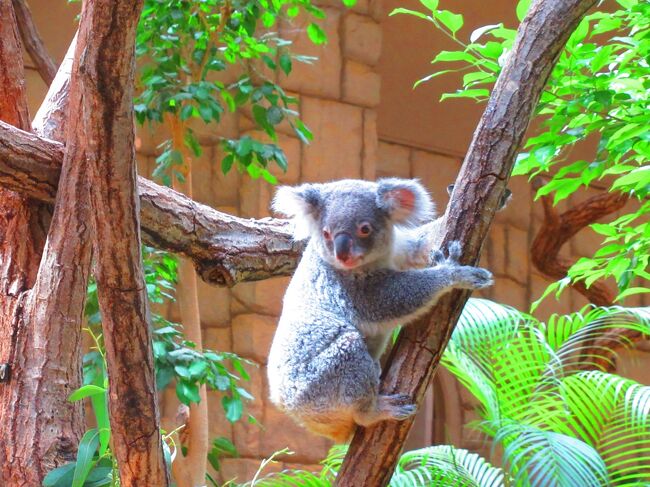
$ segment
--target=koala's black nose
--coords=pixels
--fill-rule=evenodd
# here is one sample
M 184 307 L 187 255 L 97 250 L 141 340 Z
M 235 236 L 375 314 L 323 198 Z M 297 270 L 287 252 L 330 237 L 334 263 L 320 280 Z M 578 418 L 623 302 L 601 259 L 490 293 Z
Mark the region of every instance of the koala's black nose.
M 340 233 L 335 236 L 334 241 L 334 249 L 336 258 L 341 261 L 347 261 L 350 255 L 351 251 L 352 243 L 352 239 L 350 235 L 346 233 Z

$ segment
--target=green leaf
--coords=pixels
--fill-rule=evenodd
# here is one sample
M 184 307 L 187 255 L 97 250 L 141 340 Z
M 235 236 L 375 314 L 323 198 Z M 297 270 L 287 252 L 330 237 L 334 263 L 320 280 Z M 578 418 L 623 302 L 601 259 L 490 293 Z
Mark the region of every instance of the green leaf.
M 277 106 L 272 106 L 267 110 L 266 114 L 266 118 L 268 122 L 272 125 L 276 125 L 280 123 L 284 119 L 284 115 L 281 108 Z
M 458 14 L 445 10 L 439 10 L 434 14 L 436 19 L 438 20 L 450 30 L 453 36 L 455 36 L 456 32 L 463 26 L 464 20 L 462 15 Z
M 81 387 L 75 391 L 68 397 L 68 401 L 75 402 L 84 398 L 99 395 L 104 396 L 106 392 L 105 388 L 90 384 Z
M 495 29 L 503 27 L 502 23 L 497 24 L 492 24 L 480 27 L 474 30 L 470 35 L 470 42 L 474 43 L 481 37 L 485 34 Z
M 193 402 L 195 403 L 199 403 L 201 399 L 200 397 L 198 384 L 192 383 L 188 383 L 184 381 L 178 381 L 176 385 L 176 391 L 178 399 L 184 404 L 189 405 Z
M 289 75 L 292 69 L 292 62 L 290 54 L 285 51 L 284 51 L 280 54 L 279 59 L 279 63 L 280 67 L 286 75 Z
M 49 471 L 43 480 L 43 487 L 68 487 L 71 485 L 75 470 L 76 462 L 71 462 Z
M 443 50 L 437 54 L 431 63 L 444 62 L 463 61 L 471 64 L 475 64 L 475 62 L 479 60 L 473 55 L 463 51 L 445 51 Z
M 516 13 L 517 17 L 520 22 L 523 21 L 524 18 L 529 9 L 531 1 L 532 0 L 519 0 L 516 7 Z
M 391 11 L 392 12 L 388 15 L 391 16 L 399 14 L 404 14 L 414 16 L 423 19 L 427 20 L 431 20 L 430 17 L 423 13 L 414 10 L 403 8 L 396 8 Z
M 420 3 L 425 7 L 431 11 L 434 12 L 438 9 L 439 0 L 420 0 Z
M 73 477 L 72 487 L 82 487 L 90 471 L 93 467 L 95 463 L 93 459 L 99 445 L 99 434 L 97 429 L 89 429 L 83 436 L 80 442 L 78 449 L 76 464 Z
M 314 23 L 310 23 L 307 28 L 307 33 L 309 38 L 314 44 L 319 45 L 325 44 L 327 41 L 327 36 L 320 26 Z
M 226 414 L 226 418 L 229 422 L 233 423 L 237 421 L 241 418 L 243 411 L 243 405 L 240 399 L 227 396 L 222 397 L 222 405 L 224 410 Z

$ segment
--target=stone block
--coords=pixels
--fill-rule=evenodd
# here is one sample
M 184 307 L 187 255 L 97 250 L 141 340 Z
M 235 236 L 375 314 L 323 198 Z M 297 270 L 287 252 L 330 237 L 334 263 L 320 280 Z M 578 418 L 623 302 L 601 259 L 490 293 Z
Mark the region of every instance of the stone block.
M 454 183 L 460 170 L 461 164 L 459 160 L 449 157 L 419 150 L 414 150 L 412 154 L 412 176 L 420 179 L 425 186 L 430 192 L 438 210 L 437 213 L 442 214 L 444 211 L 449 200 L 447 189 L 448 185 Z
M 233 351 L 233 342 L 231 328 L 202 328 L 202 340 L 203 348 L 215 351 L 223 351 L 228 352 Z
M 411 178 L 411 169 L 410 156 L 411 150 L 406 146 L 379 141 L 378 148 L 377 173 L 377 178 L 386 177 L 392 177 Z
M 233 424 L 233 442 L 241 456 L 252 457 L 257 457 L 261 456 L 261 435 L 263 430 L 260 424 L 252 424 L 248 422 L 247 415 L 249 414 L 255 417 L 259 423 L 263 421 L 265 399 L 263 383 L 263 376 L 265 372 L 260 366 L 255 366 L 247 365 L 246 369 L 250 376 L 250 381 L 241 381 L 240 386 L 247 390 L 255 399 L 245 402 L 244 412 L 242 418 Z
M 502 276 L 506 274 L 507 244 L 507 229 L 506 225 L 493 223 L 490 228 L 488 238 L 487 255 L 488 253 L 488 266 L 493 274 Z
M 348 13 L 344 18 L 343 23 L 344 33 L 343 37 L 344 41 L 344 56 L 348 59 L 371 66 L 375 66 L 378 63 L 381 52 L 382 42 L 382 33 L 381 26 L 371 18 L 367 16 L 354 13 Z
M 507 238 L 506 265 L 505 272 L 508 277 L 522 284 L 528 282 L 530 275 L 530 250 L 528 231 L 519 229 L 513 226 L 506 226 L 506 232 Z
M 238 206 L 239 195 L 238 190 L 241 179 L 241 176 L 236 168 L 232 167 L 228 174 L 223 174 L 221 165 L 221 161 L 224 155 L 221 149 L 216 147 L 205 147 L 203 155 L 193 161 L 192 185 L 193 187 L 193 199 L 199 202 L 213 207 L 222 206 Z
M 364 110 L 363 127 L 363 144 L 362 167 L 362 177 L 366 180 L 372 180 L 376 179 L 377 170 L 378 152 L 377 116 L 376 110 Z
M 266 405 L 263 424 L 265 429 L 262 434 L 261 449 L 262 455 L 268 456 L 277 451 L 287 448 L 295 454 L 290 457 L 292 461 L 303 463 L 316 463 L 324 458 L 332 444 L 330 440 L 310 433 L 298 424 L 288 415 L 280 411 L 269 401 Z
M 247 218 L 259 218 L 271 216 L 270 205 L 274 189 L 270 183 L 261 178 L 253 179 L 247 175 L 243 176 L 239 189 L 240 209 L 241 216 Z
M 512 177 L 508 183 L 508 187 L 512 192 L 512 197 L 507 207 L 495 214 L 495 221 L 501 223 L 505 223 L 523 230 L 527 230 L 530 226 L 532 218 L 533 192 L 530 184 L 525 177 Z M 537 205 L 541 208 L 541 201 Z
M 252 359 L 259 363 L 266 363 L 271 344 L 277 325 L 277 318 L 264 315 L 252 314 L 243 314 L 235 317 L 232 322 L 233 351 L 241 356 Z
M 241 308 L 257 313 L 275 316 L 279 316 L 282 309 L 282 302 L 285 290 L 290 280 L 290 277 L 275 277 L 275 278 L 254 282 L 239 283 L 233 289 L 233 298 L 242 306 L 235 312 L 235 308 L 231 309 L 232 314 L 239 314 Z
M 345 63 L 342 87 L 342 97 L 343 101 L 356 105 L 367 107 L 375 107 L 379 104 L 380 100 L 381 79 L 380 75 L 367 65 L 352 61 L 346 61 Z
M 307 145 L 303 146 L 301 180 L 307 182 L 319 182 L 347 178 L 361 178 L 361 159 L 363 143 L 363 112 L 361 108 L 346 104 L 307 97 L 303 97 L 302 110 L 303 119 L 306 124 L 317 136 Z
M 283 19 L 280 24 L 280 37 L 293 42 L 292 51 L 304 55 L 318 58 L 311 64 L 298 62 L 294 60 L 292 70 L 288 77 L 281 76 L 281 85 L 287 89 L 301 93 L 320 96 L 331 99 L 339 99 L 341 90 L 340 86 L 341 68 L 341 54 L 339 30 L 340 16 L 340 10 L 332 8 L 324 8 L 327 17 L 321 23 L 321 27 L 327 35 L 328 39 L 327 44 L 317 46 L 310 41 L 306 33 L 306 29 L 313 19 L 305 15 L 301 15 L 293 19 Z
M 203 327 L 228 327 L 231 318 L 230 313 L 230 290 L 226 288 L 210 285 L 205 282 L 201 278 L 197 277 L 197 290 L 201 322 Z
M 511 279 L 505 278 L 496 278 L 494 286 L 493 298 L 496 302 L 512 306 L 518 310 L 525 312 L 529 311 L 530 305 L 530 301 L 528 297 L 528 292 L 527 287 Z

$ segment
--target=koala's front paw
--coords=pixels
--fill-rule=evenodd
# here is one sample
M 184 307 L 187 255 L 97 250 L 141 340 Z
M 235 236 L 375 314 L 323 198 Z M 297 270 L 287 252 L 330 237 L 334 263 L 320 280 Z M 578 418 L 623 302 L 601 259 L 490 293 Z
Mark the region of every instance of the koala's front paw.
M 479 289 L 487 287 L 493 284 L 493 275 L 486 269 L 468 266 L 464 266 L 459 269 L 462 273 L 461 284 L 467 289 Z

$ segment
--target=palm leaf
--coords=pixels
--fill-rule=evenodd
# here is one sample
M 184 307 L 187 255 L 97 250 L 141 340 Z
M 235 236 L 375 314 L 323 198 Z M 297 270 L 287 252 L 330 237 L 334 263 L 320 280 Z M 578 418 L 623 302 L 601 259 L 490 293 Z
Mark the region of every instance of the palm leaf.
M 577 436 L 594 447 L 600 454 L 606 463 L 610 476 L 617 485 L 632 485 L 638 482 L 650 482 L 650 386 L 645 386 L 619 376 L 598 371 L 590 371 L 573 374 L 563 380 L 563 393 L 571 413 L 570 423 Z
M 389 485 L 393 487 L 438 487 L 455 486 L 498 487 L 504 485 L 504 474 L 502 470 L 491 465 L 479 455 L 463 449 L 458 449 L 448 445 L 438 445 L 404 453 L 401 457 Z
M 590 445 L 570 436 L 511 421 L 500 425 L 496 428 L 495 442 L 504 446 L 503 462 L 510 467 L 510 471 L 514 476 L 514 485 L 533 485 L 537 487 L 547 487 L 563 486 L 600 487 L 608 484 L 607 468 L 597 451 Z

